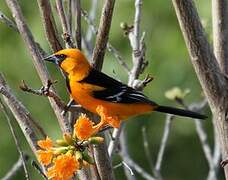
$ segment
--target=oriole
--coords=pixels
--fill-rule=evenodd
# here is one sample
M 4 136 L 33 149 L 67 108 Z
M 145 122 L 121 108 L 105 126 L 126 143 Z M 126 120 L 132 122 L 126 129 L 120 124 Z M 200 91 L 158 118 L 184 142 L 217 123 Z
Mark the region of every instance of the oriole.
M 67 78 L 67 86 L 72 98 L 86 109 L 94 113 L 98 113 L 98 108 L 102 107 L 108 117 L 115 121 L 110 124 L 115 127 L 119 126 L 121 120 L 129 119 L 129 117 L 152 111 L 156 111 L 166 113 L 182 116 L 200 119 L 206 118 L 206 116 L 191 111 L 165 106 L 161 106 L 147 98 L 143 93 L 132 88 L 108 76 L 107 75 L 92 68 L 88 61 L 81 51 L 77 49 L 64 49 L 59 51 L 48 57 L 44 58 L 44 60 L 52 62 L 59 66 L 66 74 Z

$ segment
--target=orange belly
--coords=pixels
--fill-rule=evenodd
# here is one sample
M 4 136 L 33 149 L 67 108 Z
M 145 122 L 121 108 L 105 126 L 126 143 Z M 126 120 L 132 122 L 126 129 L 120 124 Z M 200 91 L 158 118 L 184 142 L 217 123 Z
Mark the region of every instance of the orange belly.
M 74 84 L 70 84 L 72 93 L 71 91 L 72 98 L 86 109 L 92 112 L 97 114 L 96 109 L 99 106 L 103 106 L 107 111 L 110 116 L 116 116 L 120 118 L 122 120 L 126 119 L 129 117 L 133 116 L 147 112 L 153 111 L 154 107 L 152 105 L 148 104 L 137 103 L 133 104 L 121 103 L 115 103 L 96 99 L 90 95 L 91 93 L 88 86 L 82 85 L 74 82 Z

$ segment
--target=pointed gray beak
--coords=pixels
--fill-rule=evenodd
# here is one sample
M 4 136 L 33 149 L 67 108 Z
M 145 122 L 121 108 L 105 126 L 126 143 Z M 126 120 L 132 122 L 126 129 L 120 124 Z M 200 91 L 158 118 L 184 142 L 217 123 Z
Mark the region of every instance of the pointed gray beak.
M 56 55 L 53 54 L 53 55 L 48 56 L 42 59 L 45 61 L 51 62 L 57 65 L 60 63 L 58 63 L 59 59 Z

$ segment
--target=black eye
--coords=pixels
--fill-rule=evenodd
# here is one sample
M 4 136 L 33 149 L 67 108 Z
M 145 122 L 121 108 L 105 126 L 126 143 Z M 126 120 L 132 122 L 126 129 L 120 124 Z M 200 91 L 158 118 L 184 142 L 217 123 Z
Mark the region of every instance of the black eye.
M 64 60 L 67 56 L 64 54 L 57 54 L 59 55 L 55 55 L 58 59 L 60 61 Z

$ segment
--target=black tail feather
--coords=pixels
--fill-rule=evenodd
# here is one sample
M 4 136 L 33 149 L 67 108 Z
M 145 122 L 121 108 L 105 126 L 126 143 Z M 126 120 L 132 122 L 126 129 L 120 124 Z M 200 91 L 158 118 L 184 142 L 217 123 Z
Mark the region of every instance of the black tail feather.
M 200 114 L 192 111 L 180 109 L 166 106 L 158 106 L 155 110 L 155 111 L 162 112 L 170 114 L 182 116 L 187 117 L 199 119 L 206 119 L 207 117 L 208 116 L 202 115 Z

